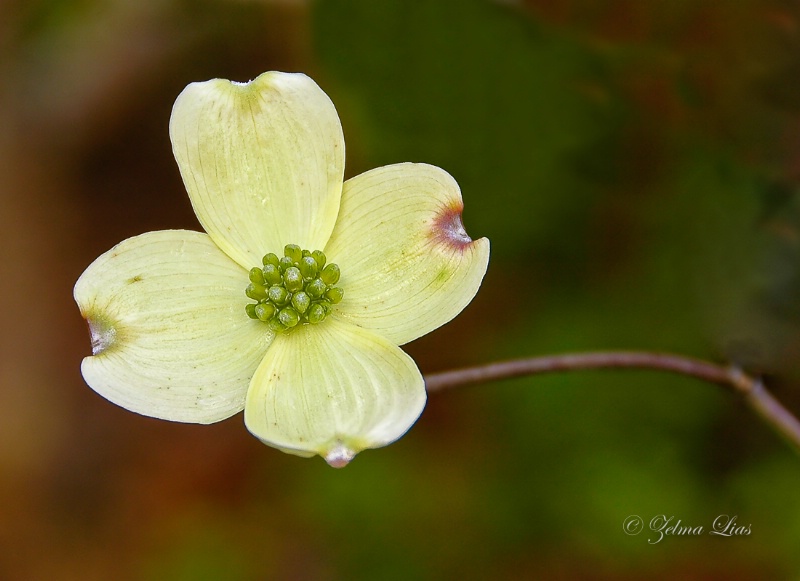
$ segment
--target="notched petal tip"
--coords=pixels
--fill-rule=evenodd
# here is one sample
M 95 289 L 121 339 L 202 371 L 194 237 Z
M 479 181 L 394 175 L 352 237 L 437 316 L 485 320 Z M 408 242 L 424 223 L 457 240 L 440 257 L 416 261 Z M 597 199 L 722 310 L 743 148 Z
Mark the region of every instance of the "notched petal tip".
M 462 219 L 463 205 L 462 203 L 444 206 L 434 220 L 431 233 L 435 241 L 461 251 L 474 242 L 465 230 Z
M 104 319 L 88 315 L 84 317 L 89 327 L 92 351 L 92 355 L 96 356 L 108 350 L 111 346 L 115 344 L 117 337 L 117 330 L 110 322 Z
M 324 459 L 332 468 L 343 468 L 351 462 L 357 453 L 340 442 L 339 442 L 325 454 Z

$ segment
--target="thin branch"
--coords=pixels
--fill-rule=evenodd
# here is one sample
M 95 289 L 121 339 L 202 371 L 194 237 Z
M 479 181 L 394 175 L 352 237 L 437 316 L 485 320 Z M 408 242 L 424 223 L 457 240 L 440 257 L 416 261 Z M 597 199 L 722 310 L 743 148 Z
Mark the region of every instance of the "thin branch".
M 749 406 L 766 422 L 785 438 L 800 453 L 800 421 L 766 390 L 760 379 L 749 375 L 736 366 L 724 366 L 693 358 L 673 354 L 646 352 L 629 352 L 621 351 L 568 354 L 527 358 L 426 375 L 424 380 L 429 393 L 463 385 L 552 372 L 588 369 L 606 369 L 610 368 L 629 369 L 638 368 L 664 371 L 688 376 L 727 387 L 742 395 Z

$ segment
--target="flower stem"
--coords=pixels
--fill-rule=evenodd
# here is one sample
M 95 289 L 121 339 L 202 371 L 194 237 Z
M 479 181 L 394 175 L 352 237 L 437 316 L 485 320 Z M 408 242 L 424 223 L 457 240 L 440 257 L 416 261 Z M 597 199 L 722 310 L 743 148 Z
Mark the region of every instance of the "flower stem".
M 534 357 L 495 363 L 451 371 L 429 374 L 424 377 L 428 393 L 462 385 L 551 372 L 586 369 L 631 368 L 659 370 L 688 376 L 727 387 L 743 396 L 746 402 L 761 418 L 781 435 L 800 453 L 800 421 L 767 391 L 760 379 L 749 375 L 736 366 L 725 366 L 689 357 L 667 353 L 618 351 L 620 352 L 596 352 Z

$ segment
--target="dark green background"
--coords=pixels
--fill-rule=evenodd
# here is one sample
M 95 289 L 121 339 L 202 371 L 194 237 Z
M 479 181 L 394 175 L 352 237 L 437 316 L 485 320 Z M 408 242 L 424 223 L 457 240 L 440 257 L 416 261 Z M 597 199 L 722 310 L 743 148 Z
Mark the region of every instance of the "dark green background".
M 800 83 L 800 13 L 791 1 L 516 1 L 471 0 L 266 2 L 148 0 L 147 2 L 49 1 L 8 3 L 2 27 L 0 160 L 3 212 L 6 316 L 0 440 L 0 575 L 5 578 L 130 579 L 792 579 L 800 573 L 800 459 L 731 393 L 691 379 L 652 372 L 579 372 L 470 387 L 434 395 L 418 424 L 396 445 L 365 453 L 341 472 L 263 447 L 244 430 L 240 417 L 209 427 L 168 424 L 130 414 L 98 398 L 82 383 L 77 366 L 90 347 L 69 289 L 94 257 L 125 237 L 157 228 L 198 228 L 171 157 L 167 126 L 171 104 L 187 82 L 215 77 L 245 80 L 269 69 L 307 72 L 329 93 L 341 116 L 347 143 L 347 176 L 400 161 L 428 162 L 446 168 L 462 185 L 467 231 L 492 240 L 490 270 L 475 302 L 455 322 L 405 347 L 425 372 L 526 355 L 621 348 L 663 350 L 737 364 L 765 376 L 768 387 L 791 408 L 800 411 Z M 651 546 L 652 532 L 627 537 L 621 523 L 634 513 L 648 520 L 662 514 L 708 531 L 717 515 L 733 515 L 752 532 L 741 538 L 669 537 Z

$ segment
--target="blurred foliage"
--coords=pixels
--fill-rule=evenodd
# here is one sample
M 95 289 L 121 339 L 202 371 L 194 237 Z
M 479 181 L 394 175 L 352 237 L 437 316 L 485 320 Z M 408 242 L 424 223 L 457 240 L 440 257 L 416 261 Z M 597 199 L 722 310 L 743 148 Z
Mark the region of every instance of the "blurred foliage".
M 407 347 L 424 371 L 539 353 L 620 348 L 666 350 L 737 363 L 762 374 L 778 397 L 800 411 L 800 118 L 800 12 L 786 1 L 481 0 L 321 0 L 313 2 L 39 0 L 0 7 L 0 105 L 4 234 L 23 240 L 8 257 L 7 278 L 30 280 L 57 244 L 62 253 L 50 279 L 53 306 L 44 314 L 27 286 L 2 296 L 21 308 L 4 322 L 4 370 L 0 513 L 0 578 L 80 579 L 175 579 L 628 579 L 791 579 L 800 574 L 799 460 L 732 395 L 690 379 L 640 371 L 562 374 L 433 395 L 421 420 L 397 445 L 363 455 L 342 472 L 265 449 L 235 419 L 208 427 L 174 425 L 129 415 L 92 395 L 78 376 L 77 363 L 88 347 L 68 290 L 89 261 L 124 237 L 157 228 L 197 227 L 169 153 L 167 122 L 172 101 L 186 83 L 216 76 L 244 80 L 270 68 L 308 71 L 329 94 L 340 112 L 347 141 L 348 177 L 380 165 L 413 160 L 440 165 L 457 178 L 463 190 L 467 230 L 492 241 L 491 267 L 478 298 L 455 322 Z M 646 534 L 626 536 L 621 523 L 630 514 L 667 516 L 708 529 L 716 516 L 728 513 L 753 529 L 746 538 L 672 537 L 650 546 Z M 41 369 L 33 364 L 40 352 L 56 353 Z

